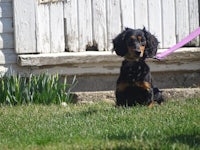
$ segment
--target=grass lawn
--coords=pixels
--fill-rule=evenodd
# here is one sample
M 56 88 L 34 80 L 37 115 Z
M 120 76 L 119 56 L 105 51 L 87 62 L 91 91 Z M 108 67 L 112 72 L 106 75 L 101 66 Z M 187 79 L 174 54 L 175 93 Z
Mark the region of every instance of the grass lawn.
M 0 107 L 0 149 L 6 150 L 7 149 L 34 149 L 50 150 L 53 149 L 109 149 L 168 149 L 178 149 L 182 150 L 189 149 L 200 149 L 200 99 L 189 99 L 191 100 L 170 101 L 166 102 L 161 106 L 156 106 L 152 108 L 141 106 L 130 108 L 116 108 L 110 104 L 103 103 L 71 105 L 64 107 L 57 105 L 34 105 L 26 106 L 4 107 Z

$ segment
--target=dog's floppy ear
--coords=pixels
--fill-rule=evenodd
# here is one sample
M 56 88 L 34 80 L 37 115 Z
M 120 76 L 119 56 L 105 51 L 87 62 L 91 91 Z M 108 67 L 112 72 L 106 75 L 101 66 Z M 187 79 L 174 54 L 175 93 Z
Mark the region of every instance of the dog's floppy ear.
M 152 58 L 156 55 L 158 46 L 159 43 L 157 38 L 145 29 L 145 28 L 144 26 L 143 31 L 144 32 L 146 39 L 147 44 L 146 42 L 146 44 L 144 57 L 148 58 Z
M 113 39 L 113 51 L 115 51 L 117 55 L 121 56 L 123 57 L 126 53 L 127 55 L 128 50 L 126 45 L 125 38 L 127 31 L 129 28 L 124 28 L 126 29 L 119 34 Z

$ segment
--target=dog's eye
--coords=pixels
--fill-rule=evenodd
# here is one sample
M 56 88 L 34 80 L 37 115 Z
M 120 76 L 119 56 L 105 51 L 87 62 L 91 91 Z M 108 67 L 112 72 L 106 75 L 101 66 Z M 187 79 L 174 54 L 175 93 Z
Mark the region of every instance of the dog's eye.
M 128 39 L 127 41 L 127 45 L 130 46 L 134 46 L 135 44 L 135 39 Z

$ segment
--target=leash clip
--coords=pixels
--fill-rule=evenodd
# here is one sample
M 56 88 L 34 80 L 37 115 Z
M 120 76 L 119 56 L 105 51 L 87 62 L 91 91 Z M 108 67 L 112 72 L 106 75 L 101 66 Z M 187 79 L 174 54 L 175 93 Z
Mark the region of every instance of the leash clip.
M 154 56 L 153 59 L 160 61 L 161 61 L 158 57 Z

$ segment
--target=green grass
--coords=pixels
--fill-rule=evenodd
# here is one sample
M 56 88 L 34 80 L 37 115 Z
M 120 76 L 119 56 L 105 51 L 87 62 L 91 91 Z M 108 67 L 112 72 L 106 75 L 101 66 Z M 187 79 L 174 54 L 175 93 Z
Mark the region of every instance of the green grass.
M 170 101 L 166 102 L 162 105 L 151 108 L 139 106 L 131 108 L 116 108 L 109 104 L 102 103 L 78 105 L 69 104 L 66 108 L 59 105 L 37 105 L 8 107 L 0 107 L 0 149 L 28 149 L 45 149 L 49 150 L 54 149 L 124 149 L 178 149 L 182 150 L 193 149 L 200 149 L 200 99 L 190 99 L 192 100 Z

